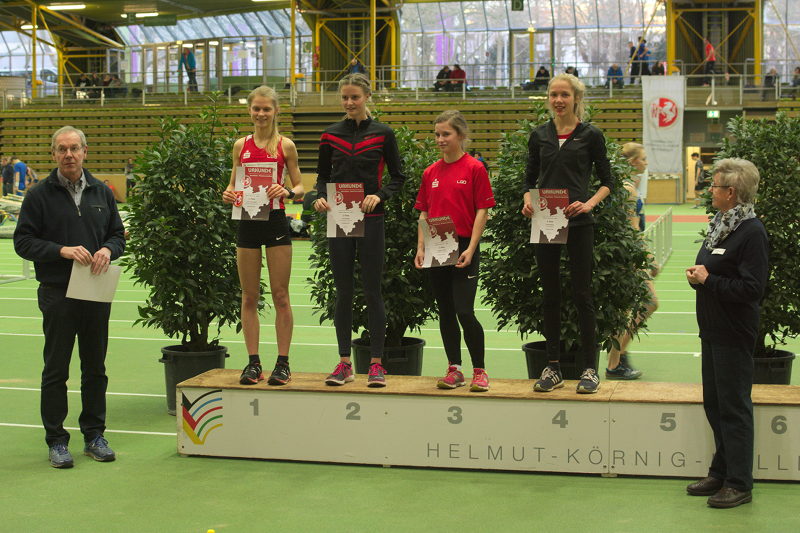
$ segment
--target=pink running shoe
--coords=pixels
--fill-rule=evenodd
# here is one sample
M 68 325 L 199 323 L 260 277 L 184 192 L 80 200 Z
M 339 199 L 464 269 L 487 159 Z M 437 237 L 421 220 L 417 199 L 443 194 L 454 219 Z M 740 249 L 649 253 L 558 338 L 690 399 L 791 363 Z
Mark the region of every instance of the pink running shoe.
M 472 381 L 470 388 L 471 392 L 484 392 L 489 390 L 489 379 L 487 374 L 484 369 L 479 368 L 475 368 Z
M 376 388 L 377 387 L 386 387 L 386 382 L 385 377 L 386 371 L 380 363 L 375 363 L 370 366 L 368 377 L 368 387 Z
M 463 374 L 455 365 L 450 365 L 447 370 L 446 376 L 438 380 L 437 387 L 441 389 L 453 389 L 465 385 L 465 379 Z
M 344 385 L 345 383 L 354 381 L 353 369 L 351 364 L 340 362 L 335 368 L 333 372 L 326 378 L 325 383 L 328 385 Z

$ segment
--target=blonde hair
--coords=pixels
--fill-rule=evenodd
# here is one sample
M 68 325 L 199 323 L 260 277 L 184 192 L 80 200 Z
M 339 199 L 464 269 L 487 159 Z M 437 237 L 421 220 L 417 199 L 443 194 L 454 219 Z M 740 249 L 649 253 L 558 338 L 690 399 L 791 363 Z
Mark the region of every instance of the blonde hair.
M 461 145 L 463 151 L 466 147 L 469 141 L 468 137 L 469 129 L 467 122 L 459 110 L 445 110 L 435 119 L 434 124 L 445 123 L 452 127 L 461 138 Z
M 547 90 L 549 95 L 550 90 L 553 84 L 558 81 L 566 81 L 570 86 L 572 90 L 575 102 L 574 114 L 582 121 L 584 120 L 585 111 L 583 98 L 585 93 L 585 85 L 575 75 L 563 73 L 557 75 L 550 79 Z M 548 97 L 548 108 L 550 108 L 549 99 Z
M 372 93 L 370 82 L 368 78 L 364 74 L 358 73 L 352 73 L 344 76 L 339 82 L 338 87 L 339 91 L 346 86 L 354 86 L 360 88 L 363 92 L 367 100 L 371 97 Z M 367 116 L 371 118 L 371 114 L 368 108 L 365 108 Z
M 630 162 L 632 159 L 640 157 L 645 151 L 644 147 L 642 144 L 631 142 L 627 142 L 622 147 L 622 153 L 625 158 Z
M 256 97 L 261 97 L 272 100 L 273 105 L 275 109 L 275 113 L 270 127 L 267 133 L 267 140 L 266 151 L 271 154 L 277 154 L 277 146 L 280 139 L 280 135 L 278 129 L 278 124 L 279 104 L 277 94 L 273 88 L 263 85 L 254 89 L 248 94 L 247 98 L 248 110 L 251 106 L 253 101 Z

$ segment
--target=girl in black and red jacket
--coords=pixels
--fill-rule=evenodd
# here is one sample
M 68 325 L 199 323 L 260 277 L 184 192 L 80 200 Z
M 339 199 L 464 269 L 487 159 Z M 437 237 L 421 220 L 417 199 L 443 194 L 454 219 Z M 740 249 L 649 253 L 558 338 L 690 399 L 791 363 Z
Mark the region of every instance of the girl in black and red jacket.
M 385 256 L 383 204 L 402 188 L 405 178 L 402 172 L 400 155 L 395 136 L 391 128 L 372 119 L 366 105 L 371 93 L 369 80 L 362 74 L 349 74 L 338 83 L 342 104 L 346 114 L 345 119 L 326 128 L 322 136 L 319 150 L 317 188 L 318 197 L 314 204 L 315 211 L 325 212 L 330 209 L 327 199 L 327 183 L 359 182 L 364 184 L 364 199 L 360 208 L 365 214 L 364 237 L 343 237 L 329 238 L 330 259 L 336 290 L 336 302 L 334 318 L 340 361 L 325 381 L 330 385 L 341 385 L 354 380 L 350 354 L 355 259 L 358 254 L 369 320 L 370 346 L 371 356 L 368 387 L 385 387 L 385 369 L 381 366 L 386 327 L 385 309 L 381 293 L 381 280 Z M 388 168 L 391 179 L 387 185 L 382 182 L 384 166 Z

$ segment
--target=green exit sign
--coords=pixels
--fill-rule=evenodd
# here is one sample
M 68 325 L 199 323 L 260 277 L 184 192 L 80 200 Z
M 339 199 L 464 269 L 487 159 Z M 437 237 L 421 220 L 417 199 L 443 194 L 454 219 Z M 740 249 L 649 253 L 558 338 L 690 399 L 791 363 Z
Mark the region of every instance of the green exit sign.
M 524 9 L 524 0 L 511 0 L 511 10 L 514 11 L 523 11 Z
M 707 110 L 707 119 L 719 119 L 720 117 L 720 111 L 718 110 Z

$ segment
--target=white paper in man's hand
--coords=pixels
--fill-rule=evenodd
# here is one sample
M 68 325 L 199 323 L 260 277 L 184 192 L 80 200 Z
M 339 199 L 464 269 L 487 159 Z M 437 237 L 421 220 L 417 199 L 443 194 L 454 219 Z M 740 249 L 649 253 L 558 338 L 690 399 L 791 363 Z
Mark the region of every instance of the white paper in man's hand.
M 91 266 L 86 266 L 82 265 L 76 261 L 73 261 L 73 265 L 67 290 L 66 297 L 74 299 L 101 302 L 112 302 L 120 277 L 121 271 L 121 267 L 117 265 L 109 265 L 108 270 L 104 273 L 95 275 L 91 273 Z

